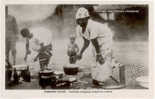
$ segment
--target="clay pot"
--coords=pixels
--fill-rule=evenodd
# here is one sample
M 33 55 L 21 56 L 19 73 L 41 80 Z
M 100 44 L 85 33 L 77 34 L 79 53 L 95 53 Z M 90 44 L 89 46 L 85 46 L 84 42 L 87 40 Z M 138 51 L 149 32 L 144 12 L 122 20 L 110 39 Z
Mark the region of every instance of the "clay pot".
M 67 75 L 77 75 L 78 71 L 79 71 L 79 67 L 74 64 L 69 64 L 68 66 L 64 66 L 63 70 L 64 68 L 64 73 Z

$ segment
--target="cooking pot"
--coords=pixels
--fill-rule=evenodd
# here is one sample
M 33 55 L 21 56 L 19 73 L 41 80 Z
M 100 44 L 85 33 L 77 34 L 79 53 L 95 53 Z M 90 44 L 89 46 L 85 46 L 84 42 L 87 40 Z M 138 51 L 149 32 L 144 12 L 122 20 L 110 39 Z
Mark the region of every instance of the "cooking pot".
M 13 68 L 16 68 L 17 71 L 24 70 L 28 67 L 28 66 L 24 64 L 19 64 L 21 65 L 13 65 Z
M 79 67 L 77 65 L 73 64 L 68 64 L 68 65 L 63 67 L 64 71 L 65 74 L 68 75 L 77 75 L 78 71 L 79 71 Z
M 46 86 L 55 84 L 56 79 L 54 75 L 54 72 L 51 70 L 43 70 L 45 71 L 40 71 L 39 74 L 39 85 L 44 89 Z

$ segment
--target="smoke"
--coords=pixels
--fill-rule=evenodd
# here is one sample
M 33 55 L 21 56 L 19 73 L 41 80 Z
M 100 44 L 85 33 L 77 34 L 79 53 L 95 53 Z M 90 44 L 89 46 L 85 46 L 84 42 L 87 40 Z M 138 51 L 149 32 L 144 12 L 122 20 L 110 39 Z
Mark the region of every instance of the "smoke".
M 69 37 L 69 35 L 74 33 L 76 32 L 75 29 L 76 28 L 75 19 L 74 20 L 76 11 L 76 9 L 70 5 L 65 5 L 67 6 L 61 6 L 62 7 L 60 11 L 60 6 L 59 7 L 58 5 L 59 9 L 57 8 L 55 9 L 55 13 L 50 16 L 44 20 L 43 20 L 41 24 L 44 26 L 45 26 L 51 30 L 52 32 L 53 30 L 53 38 L 62 38 L 60 39 L 64 38 Z
M 66 5 L 9 5 L 9 14 L 13 15 L 16 18 L 20 28 L 26 27 L 30 28 L 35 26 L 36 27 L 45 27 L 53 33 L 53 38 L 59 37 L 57 38 L 63 38 L 67 37 L 71 34 L 75 33 L 75 26 L 76 28 L 75 19 L 74 20 L 76 11 L 79 7 L 80 6 Z M 129 39 L 134 37 L 137 40 L 142 39 L 146 40 L 147 38 L 147 27 L 145 22 L 143 27 L 142 25 L 140 25 L 144 23 L 134 23 L 135 21 L 131 20 L 131 17 L 128 17 L 129 15 L 124 16 L 124 14 L 120 13 L 123 17 L 119 17 L 117 18 L 121 18 L 121 22 L 118 22 L 117 20 L 114 22 L 110 23 L 110 28 L 112 28 L 115 33 L 114 39 L 117 40 L 129 40 Z M 105 20 L 98 17 L 97 18 L 95 17 L 100 23 Z M 100 8 L 109 9 L 107 8 L 112 7 L 109 5 L 105 6 L 105 5 Z M 138 15 L 133 14 L 137 21 L 139 18 L 137 20 L 136 16 L 139 16 L 139 13 Z M 127 8 L 131 6 L 126 5 L 122 7 Z M 123 8 L 119 5 L 114 8 Z M 130 23 L 128 22 L 134 22 L 130 24 L 126 24 L 126 23 Z M 142 22 L 147 20 L 148 19 L 144 20 L 142 18 Z M 141 16 L 146 16 L 145 13 L 144 15 L 140 15 Z M 122 18 L 126 18 L 126 20 L 124 19 Z M 123 22 L 125 22 L 125 24 L 124 23 L 120 23 Z M 88 11 L 90 7 L 89 6 Z M 59 11 L 61 12 L 56 12 Z
M 16 18 L 19 23 L 25 21 L 23 22 L 27 21 L 31 21 L 42 20 L 54 13 L 54 11 L 56 7 L 56 5 L 51 5 L 53 6 L 49 5 L 9 5 L 8 8 L 8 12 L 9 14 L 14 16 Z
M 30 30 L 33 34 L 35 37 L 35 39 L 39 40 L 39 43 L 44 43 L 46 45 L 50 44 L 51 42 L 52 44 L 52 32 L 48 29 L 45 27 L 31 27 Z

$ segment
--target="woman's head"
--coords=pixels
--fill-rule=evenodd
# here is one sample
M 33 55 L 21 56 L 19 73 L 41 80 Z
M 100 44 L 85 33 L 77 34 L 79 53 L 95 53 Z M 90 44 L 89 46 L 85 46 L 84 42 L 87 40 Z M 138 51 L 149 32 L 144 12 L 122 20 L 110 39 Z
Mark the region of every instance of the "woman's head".
M 21 35 L 25 38 L 32 38 L 33 36 L 32 32 L 31 34 L 28 28 L 23 28 L 21 31 Z
M 84 26 L 87 24 L 89 17 L 90 16 L 88 10 L 86 8 L 82 7 L 78 9 L 76 15 L 76 23 L 79 25 L 83 27 Z
M 70 35 L 70 42 L 73 43 L 75 42 L 76 36 L 74 35 Z

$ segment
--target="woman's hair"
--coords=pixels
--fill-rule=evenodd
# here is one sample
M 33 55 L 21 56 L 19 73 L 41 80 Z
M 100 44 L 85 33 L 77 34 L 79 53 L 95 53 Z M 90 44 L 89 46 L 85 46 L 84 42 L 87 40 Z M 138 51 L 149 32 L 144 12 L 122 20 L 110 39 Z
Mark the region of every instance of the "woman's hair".
M 28 28 L 23 28 L 20 33 L 22 33 L 20 34 L 24 37 L 29 37 L 30 36 L 30 32 Z

